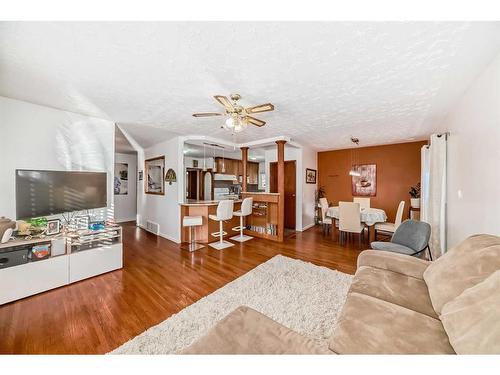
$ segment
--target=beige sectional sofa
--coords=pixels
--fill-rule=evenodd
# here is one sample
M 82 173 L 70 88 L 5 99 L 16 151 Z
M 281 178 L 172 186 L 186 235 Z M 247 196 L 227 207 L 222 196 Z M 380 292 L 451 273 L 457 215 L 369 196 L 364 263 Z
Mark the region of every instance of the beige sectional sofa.
M 445 354 L 500 353 L 500 237 L 489 235 L 476 235 L 470 237 L 434 262 L 430 262 L 402 254 L 370 250 L 363 251 L 359 256 L 357 271 L 327 349 L 314 341 L 295 332 L 248 307 L 241 306 L 224 318 L 204 336 L 181 352 L 185 354 L 412 354 Z

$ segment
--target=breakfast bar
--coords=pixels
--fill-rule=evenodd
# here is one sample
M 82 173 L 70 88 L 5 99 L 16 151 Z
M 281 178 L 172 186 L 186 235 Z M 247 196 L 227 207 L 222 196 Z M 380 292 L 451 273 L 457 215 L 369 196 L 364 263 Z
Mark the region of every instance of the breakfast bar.
M 210 233 L 219 232 L 219 223 L 208 218 L 210 214 L 216 215 L 218 200 L 200 200 L 186 199 L 185 201 L 180 203 L 181 209 L 181 218 L 180 222 L 181 230 L 181 242 L 189 242 L 189 228 L 181 226 L 185 216 L 202 216 L 202 225 L 194 227 L 197 242 L 205 244 L 215 241 L 215 237 L 210 236 Z M 225 237 L 230 237 L 238 234 L 231 229 L 239 225 L 239 217 L 234 217 L 230 220 L 223 222 L 224 231 L 228 233 Z M 234 200 L 234 210 L 236 211 L 240 209 L 241 203 L 243 201 L 239 200 Z

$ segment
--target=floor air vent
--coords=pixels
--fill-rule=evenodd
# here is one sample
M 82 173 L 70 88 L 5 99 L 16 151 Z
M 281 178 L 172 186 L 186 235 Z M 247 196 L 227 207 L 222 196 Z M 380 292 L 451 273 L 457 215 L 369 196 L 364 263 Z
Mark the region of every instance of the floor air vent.
M 160 231 L 159 224 L 151 221 L 146 221 L 146 227 L 145 229 L 150 232 L 156 235 L 159 235 Z

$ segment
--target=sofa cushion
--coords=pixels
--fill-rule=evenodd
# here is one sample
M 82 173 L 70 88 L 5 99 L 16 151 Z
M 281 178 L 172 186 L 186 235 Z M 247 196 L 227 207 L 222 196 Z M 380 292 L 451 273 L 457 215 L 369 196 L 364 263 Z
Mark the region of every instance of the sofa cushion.
M 330 349 L 339 354 L 449 354 L 454 353 L 447 336 L 440 321 L 425 315 L 386 301 L 362 294 L 351 292 L 341 313 L 335 330 L 330 340 Z
M 448 335 L 451 344 L 455 351 L 460 354 L 500 354 L 500 271 L 496 271 L 484 281 L 466 290 L 459 296 L 447 303 L 443 306 L 441 318 L 444 327 Z
M 435 311 L 440 315 L 443 305 L 452 300 L 459 295 L 465 290 L 481 282 L 491 275 L 495 271 L 500 269 L 500 237 L 485 234 L 472 236 L 450 250 L 438 259 L 430 264 L 424 273 L 424 279 L 428 287 L 431 300 Z
M 399 273 L 416 278 L 423 279 L 423 274 L 427 267 L 429 266 L 430 262 L 417 258 L 406 255 L 395 253 L 372 250 L 365 250 L 358 256 L 357 267 L 368 266 L 383 269 Z
M 438 318 L 432 306 L 428 292 L 427 286 L 423 280 L 387 270 L 372 267 L 365 266 L 358 268 L 349 291 L 368 295 L 407 308 L 434 318 Z
M 246 306 L 240 306 L 213 327 L 202 337 L 181 352 L 181 354 L 334 354 L 325 347 L 320 346 L 310 339 L 299 334 L 276 322 L 262 314 Z

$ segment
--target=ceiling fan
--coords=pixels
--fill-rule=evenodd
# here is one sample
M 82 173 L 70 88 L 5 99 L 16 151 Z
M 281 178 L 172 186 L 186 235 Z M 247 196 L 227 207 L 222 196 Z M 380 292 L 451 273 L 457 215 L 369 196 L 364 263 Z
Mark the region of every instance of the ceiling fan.
M 225 109 L 224 113 L 206 112 L 208 113 L 194 113 L 193 117 L 200 117 L 228 116 L 222 127 L 235 133 L 240 132 L 245 129 L 248 124 L 251 124 L 260 127 L 264 126 L 267 123 L 250 115 L 254 114 L 274 110 L 274 105 L 270 103 L 267 103 L 256 106 L 245 108 L 237 103 L 241 99 L 241 95 L 237 94 L 231 94 L 230 96 L 231 102 L 226 96 L 216 95 L 214 97 Z

